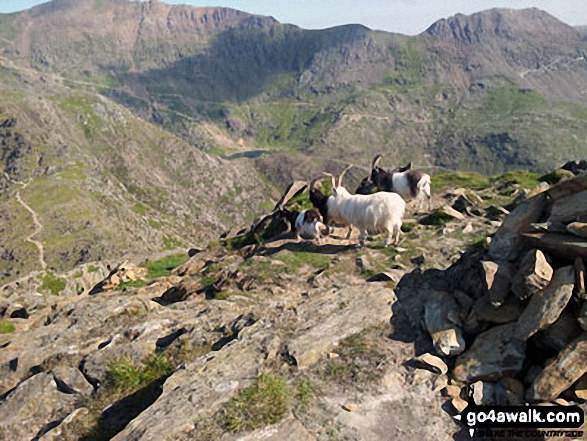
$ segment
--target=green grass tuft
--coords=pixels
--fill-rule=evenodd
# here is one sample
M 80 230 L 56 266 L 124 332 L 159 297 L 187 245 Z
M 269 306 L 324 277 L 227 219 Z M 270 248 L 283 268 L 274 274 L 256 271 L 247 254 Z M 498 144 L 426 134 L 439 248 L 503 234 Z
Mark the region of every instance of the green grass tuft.
M 129 394 L 145 387 L 153 382 L 169 375 L 173 372 L 173 366 L 167 357 L 157 354 L 153 354 L 141 365 L 137 365 L 129 356 L 123 356 L 111 361 L 107 372 L 108 386 L 119 393 Z
M 546 182 L 550 185 L 554 185 L 565 179 L 569 179 L 575 176 L 571 171 L 560 169 L 556 169 L 549 173 L 540 177 L 539 180 Z
M 15 327 L 14 326 L 11 322 L 7 321 L 0 321 L 0 334 L 7 334 L 12 333 L 15 331 Z
M 66 288 L 66 280 L 60 278 L 51 272 L 47 272 L 46 275 L 41 278 L 41 283 L 42 281 L 41 288 L 43 290 L 47 290 L 53 295 L 59 295 L 62 290 Z
M 146 278 L 153 279 L 170 275 L 171 271 L 184 263 L 188 260 L 188 256 L 182 252 L 178 254 L 174 254 L 155 261 L 147 261 L 144 266 L 148 269 Z
M 224 422 L 223 427 L 232 432 L 237 432 L 249 431 L 279 422 L 287 411 L 291 398 L 292 393 L 285 380 L 270 373 L 264 373 L 257 377 L 252 385 L 242 390 L 222 408 L 221 412 Z
M 540 180 L 539 175 L 523 170 L 516 170 L 507 172 L 499 176 L 495 177 L 495 182 L 502 184 L 515 184 L 519 185 L 524 188 L 529 189 L 533 189 L 539 184 Z
M 148 285 L 147 281 L 140 279 L 135 280 L 123 282 L 119 284 L 116 288 L 118 290 L 122 290 L 130 288 L 140 288 Z
M 431 181 L 431 189 L 435 192 L 451 187 L 464 187 L 472 189 L 483 189 L 489 187 L 491 184 L 491 179 L 478 173 L 464 172 L 456 172 L 454 173 L 445 173 L 432 176 Z
M 378 340 L 371 335 L 373 331 L 369 330 L 365 330 L 350 336 L 341 341 L 336 351 L 340 357 L 329 361 L 324 372 L 325 376 L 328 380 L 335 381 L 339 384 L 350 387 L 350 386 L 359 388 L 372 384 L 377 381 L 382 377 L 384 371 L 379 368 L 380 364 L 385 361 L 386 355 L 378 346 Z

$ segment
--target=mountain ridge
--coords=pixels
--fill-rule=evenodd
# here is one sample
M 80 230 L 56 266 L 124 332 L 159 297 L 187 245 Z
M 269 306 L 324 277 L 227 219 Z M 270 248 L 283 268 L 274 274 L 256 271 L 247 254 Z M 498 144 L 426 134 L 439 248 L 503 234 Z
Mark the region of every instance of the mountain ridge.
M 283 188 L 293 179 L 309 180 L 324 170 L 338 172 L 349 162 L 359 166 L 348 174 L 349 189 L 359 182 L 375 154 L 386 153 L 385 168 L 410 162 L 425 170 L 466 170 L 495 175 L 520 167 L 542 172 L 572 159 L 587 157 L 587 117 L 587 63 L 587 41 L 575 30 L 540 10 L 493 10 L 439 20 L 419 36 L 405 36 L 352 25 L 309 31 L 265 17 L 226 8 L 199 8 L 122 0 L 60 1 L 43 4 L 24 12 L 0 16 L 0 78 L 10 89 L 0 96 L 0 113 L 7 119 L 15 116 L 32 146 L 15 164 L 26 170 L 23 176 L 6 163 L 3 169 L 13 180 L 48 179 L 61 188 L 60 172 L 80 180 L 66 184 L 73 188 L 99 187 L 100 178 L 90 177 L 76 164 L 98 164 L 116 189 L 122 181 L 133 201 L 130 206 L 106 209 L 97 201 L 98 213 L 127 213 L 118 219 L 130 235 L 134 227 L 155 241 L 146 249 L 208 239 L 219 228 L 230 229 L 270 205 L 274 186 Z M 171 176 L 187 161 L 189 151 L 212 181 L 208 184 L 184 167 L 182 175 L 190 178 L 177 185 Z M 111 255 L 130 252 L 129 237 L 106 240 L 124 247 L 112 246 Z M 233 176 L 242 176 L 249 185 L 245 188 L 231 178 L 224 184 L 220 178 L 223 163 Z M 8 255 L 32 232 L 22 228 L 5 251 Z M 221 215 L 214 214 L 204 194 L 211 184 Z M 156 170 L 166 189 L 160 195 L 147 170 Z M 56 240 L 71 220 L 64 219 L 45 239 Z M 59 211 L 46 207 L 39 219 L 47 226 Z M 171 216 L 170 234 L 163 233 L 159 209 Z M 14 186 L 4 193 L 7 205 L 17 209 Z M 49 179 L 36 164 L 45 151 L 45 165 L 53 174 Z M 238 215 L 232 220 L 230 201 L 236 198 Z M 47 260 L 57 262 L 59 253 L 48 248 Z M 25 253 L 30 266 L 37 259 L 32 248 Z M 136 128 L 130 136 L 118 119 Z M 193 221 L 201 211 L 210 222 Z M 127 202 L 122 192 L 115 199 L 124 206 Z M 93 201 L 83 190 L 76 198 Z M 547 23 L 545 35 L 538 35 L 541 23 Z M 2 221 L 4 227 L 13 225 L 16 218 Z M 82 259 L 94 259 L 107 254 L 100 252 Z M 149 134 L 149 140 L 138 142 L 141 133 Z M 10 272 L 24 271 L 25 266 L 14 267 Z M 123 149 L 129 136 L 132 149 Z M 71 252 L 65 260 L 72 266 Z

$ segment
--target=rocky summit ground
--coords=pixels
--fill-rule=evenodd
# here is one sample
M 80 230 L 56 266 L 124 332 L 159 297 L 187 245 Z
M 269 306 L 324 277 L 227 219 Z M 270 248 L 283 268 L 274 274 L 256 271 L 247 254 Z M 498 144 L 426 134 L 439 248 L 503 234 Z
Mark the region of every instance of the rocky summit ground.
M 518 215 L 550 186 L 521 172 L 490 180 L 461 174 L 437 180 L 432 213 L 408 212 L 400 245 L 383 249 L 381 236 L 372 238 L 363 249 L 356 247 L 357 237 L 342 239 L 346 231 L 336 229 L 333 235 L 319 243 L 298 241 L 286 233 L 268 239 L 262 244 L 246 244 L 248 231 L 226 235 L 202 250 L 157 256 L 143 262 L 123 262 L 113 266 L 85 265 L 69 273 L 27 277 L 0 288 L 0 440 L 309 440 L 470 439 L 467 429 L 453 419 L 469 385 L 484 376 L 471 374 L 467 361 L 476 355 L 472 337 L 466 335 L 467 351 L 456 360 L 444 333 L 449 327 L 434 328 L 434 324 L 447 316 L 459 322 L 444 309 L 454 303 L 452 290 L 447 301 L 433 309 L 440 318 L 436 322 L 426 315 L 421 323 L 417 314 L 442 294 L 425 295 L 425 282 L 435 287 L 452 277 L 463 283 L 463 261 L 493 250 L 489 246 L 496 240 L 501 244 Z M 499 328 L 485 316 L 470 326 L 458 325 L 473 334 Z M 465 292 L 459 299 L 470 308 L 477 299 Z M 570 176 L 562 172 L 546 178 L 553 181 Z

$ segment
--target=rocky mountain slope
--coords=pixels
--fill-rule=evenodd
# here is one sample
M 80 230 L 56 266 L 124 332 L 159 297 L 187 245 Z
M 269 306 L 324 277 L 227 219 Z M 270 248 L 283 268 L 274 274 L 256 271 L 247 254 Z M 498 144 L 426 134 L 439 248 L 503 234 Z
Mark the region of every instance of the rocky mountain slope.
M 74 90 L 48 77 L 40 80 L 36 74 L 5 67 L 1 71 L 3 85 L 8 86 L 0 91 L 0 135 L 2 170 L 0 177 L 0 227 L 3 239 L 0 245 L 0 281 L 18 279 L 33 270 L 65 271 L 79 264 L 131 254 L 135 256 L 183 246 L 203 244 L 236 223 L 251 219 L 271 195 L 271 189 L 251 170 L 238 161 L 228 162 L 207 154 L 160 128 L 136 117 L 126 109 L 101 95 Z
M 275 197 L 267 181 L 282 188 L 293 179 L 308 179 L 325 170 L 337 171 L 349 162 L 367 166 L 375 153 L 386 152 L 387 167 L 409 161 L 431 170 L 460 169 L 499 174 L 514 168 L 546 170 L 573 157 L 585 157 L 587 136 L 585 36 L 539 10 L 495 10 L 441 20 L 416 38 L 374 31 L 358 26 L 346 26 L 311 32 L 271 19 L 224 8 L 198 8 L 122 0 L 55 0 L 20 13 L 0 15 L 0 74 L 3 86 L 0 98 L 3 173 L 0 178 L 2 212 L 0 224 L 8 239 L 0 245 L 0 281 L 14 280 L 35 269 L 67 270 L 78 264 L 110 257 L 157 251 L 200 241 L 253 217 Z
M 569 189 L 576 190 L 572 198 L 584 198 L 585 174 L 569 181 L 570 172 L 559 171 L 541 178 L 525 173 L 509 173 L 492 182 L 480 176 L 460 174 L 436 177 L 434 212 L 406 219 L 399 247 L 382 248 L 380 237 L 374 237 L 365 248 L 355 248 L 356 237 L 344 240 L 337 232 L 321 244 L 297 241 L 290 235 L 255 223 L 252 228 L 266 239 L 264 245 L 246 244 L 241 235 L 224 237 L 204 249 L 147 261 L 138 266 L 127 261 L 109 269 L 66 276 L 68 286 L 52 295 L 38 296 L 34 281 L 4 286 L 0 341 L 0 432 L 5 439 L 73 440 L 120 439 L 277 439 L 386 439 L 408 435 L 420 439 L 469 439 L 466 429 L 450 417 L 466 402 L 469 382 L 483 381 L 481 392 L 475 390 L 474 400 L 496 400 L 498 380 L 510 387 L 507 400 L 535 400 L 534 394 L 524 395 L 524 387 L 540 378 L 558 381 L 550 359 L 540 358 L 533 345 L 567 341 L 585 333 L 575 302 L 582 302 L 584 286 L 572 279 L 577 292 L 564 288 L 569 305 L 560 302 L 564 327 L 552 316 L 547 323 L 539 320 L 534 303 L 554 290 L 560 268 L 556 262 L 553 284 L 529 298 L 514 299 L 505 283 L 515 279 L 498 273 L 480 273 L 479 255 L 523 249 L 519 242 L 529 223 L 542 221 L 540 212 L 529 208 L 551 197 L 555 200 L 548 223 L 534 225 L 544 231 L 560 228 L 557 223 L 584 217 L 584 206 L 565 199 Z M 495 332 L 504 327 L 527 327 L 537 322 L 541 331 L 528 345 L 527 354 L 539 376 L 518 379 L 518 370 L 496 370 L 500 363 L 490 351 L 478 351 L 484 332 Z M 582 402 L 584 390 L 568 382 L 558 393 L 537 396 L 539 401 L 555 399 L 565 389 L 564 400 Z M 453 326 L 461 326 L 466 338 L 456 342 L 467 350 L 454 363 L 450 337 Z M 507 300 L 497 309 L 480 307 L 487 296 Z M 492 377 L 472 376 L 472 369 L 492 371 Z M 585 248 L 584 239 L 574 236 L 574 249 Z M 562 178 L 567 180 L 549 189 L 542 179 L 555 183 Z M 74 283 L 94 287 L 82 291 L 73 289 Z M 577 373 L 584 372 L 584 360 L 579 360 Z M 584 271 L 578 267 L 577 278 L 584 281 Z M 450 300 L 435 304 L 442 294 Z M 448 317 L 450 324 L 434 328 Z M 453 304 L 458 314 L 445 310 Z M 545 249 L 541 240 L 534 247 Z

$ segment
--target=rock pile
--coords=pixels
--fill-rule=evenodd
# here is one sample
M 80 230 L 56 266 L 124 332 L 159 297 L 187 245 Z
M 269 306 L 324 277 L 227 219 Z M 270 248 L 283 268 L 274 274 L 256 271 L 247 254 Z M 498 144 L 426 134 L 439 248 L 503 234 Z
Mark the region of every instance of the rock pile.
M 109 273 L 102 281 L 95 285 L 89 293 L 91 295 L 97 294 L 101 292 L 115 289 L 123 283 L 136 281 L 142 279 L 147 275 L 147 268 L 137 267 L 128 261 L 124 261 L 111 269 L 109 268 Z
M 446 271 L 433 269 L 422 272 L 417 270 L 403 277 L 397 288 L 398 302 L 394 304 L 392 322 L 402 316 L 410 320 L 416 336 L 416 352 L 425 355 L 431 370 L 444 375 L 438 364 L 446 363 L 449 383 L 444 392 L 453 398 L 453 404 L 460 412 L 468 403 L 514 405 L 560 401 L 581 403 L 585 399 L 587 380 L 587 303 L 585 262 L 587 255 L 587 174 L 580 174 L 520 203 L 504 221 L 491 241 L 489 249 L 470 250 Z M 422 365 L 422 357 L 417 360 Z

